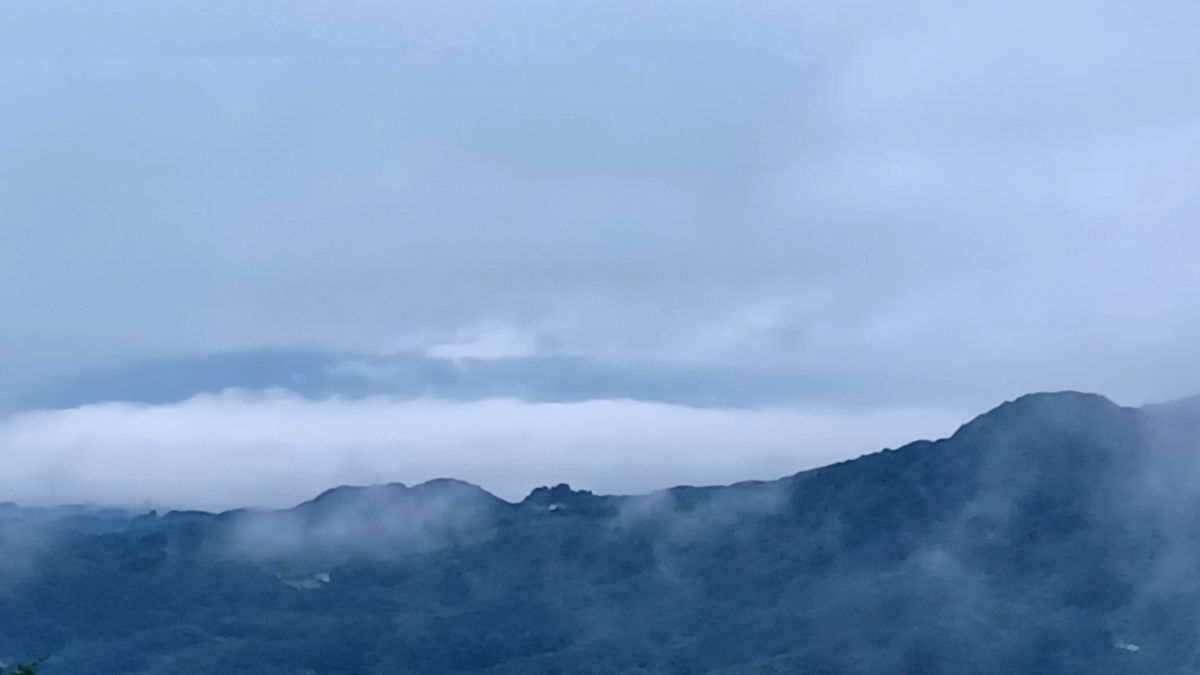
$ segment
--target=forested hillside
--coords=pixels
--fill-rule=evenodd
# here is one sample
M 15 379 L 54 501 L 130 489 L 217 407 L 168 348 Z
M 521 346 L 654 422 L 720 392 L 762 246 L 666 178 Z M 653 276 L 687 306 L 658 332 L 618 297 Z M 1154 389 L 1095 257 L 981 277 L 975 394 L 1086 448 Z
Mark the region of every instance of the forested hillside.
M 289 510 L 128 514 L 79 508 L 37 509 L 0 505 L 0 658 L 9 663 L 39 660 L 46 675 L 244 673 L 253 675 L 404 673 L 566 674 L 571 673 L 1183 673 L 1200 672 L 1200 445 L 1200 406 L 1195 401 L 1138 409 L 1120 407 L 1097 395 L 1063 393 L 1026 396 L 978 417 L 944 440 L 923 441 L 774 481 L 715 487 L 682 487 L 644 496 L 602 496 L 561 486 L 537 489 L 519 504 L 503 501 L 474 486 L 447 479 L 423 484 L 336 488 Z

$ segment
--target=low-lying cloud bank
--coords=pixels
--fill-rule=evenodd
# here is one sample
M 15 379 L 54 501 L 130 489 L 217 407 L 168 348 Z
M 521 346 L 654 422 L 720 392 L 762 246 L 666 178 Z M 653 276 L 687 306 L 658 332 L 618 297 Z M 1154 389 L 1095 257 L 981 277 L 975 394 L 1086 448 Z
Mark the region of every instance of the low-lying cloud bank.
M 289 506 L 334 485 L 396 481 L 411 484 L 446 475 L 476 483 L 504 498 L 518 500 L 534 486 L 566 481 L 598 492 L 637 493 L 678 484 L 706 484 L 772 478 L 921 438 L 946 435 L 960 419 L 945 412 L 924 410 L 869 412 L 770 409 L 726 410 L 622 400 L 601 400 L 567 403 L 532 403 L 500 398 L 469 402 L 384 397 L 312 400 L 283 391 L 253 392 L 232 390 L 168 405 L 143 405 L 112 402 L 69 409 L 26 412 L 0 420 L 0 499 L 32 504 L 81 502 L 138 507 L 223 509 L 244 506 Z

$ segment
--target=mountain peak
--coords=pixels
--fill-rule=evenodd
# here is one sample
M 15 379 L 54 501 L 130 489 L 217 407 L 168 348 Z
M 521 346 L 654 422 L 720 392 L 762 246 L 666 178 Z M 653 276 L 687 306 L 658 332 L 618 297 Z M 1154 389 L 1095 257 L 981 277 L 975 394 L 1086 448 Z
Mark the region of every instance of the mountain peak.
M 1118 406 L 1105 396 L 1093 393 L 1070 390 L 1051 392 L 1036 392 L 1023 395 L 997 406 L 997 410 L 1007 407 L 1045 410 L 1050 409 L 1062 409 L 1066 407 L 1087 408 L 1113 408 Z
M 1098 394 L 1067 390 L 1067 391 L 1031 393 L 1003 403 L 960 427 L 953 436 L 976 433 L 989 430 L 1034 424 L 1041 428 L 1083 423 L 1124 410 L 1108 398 Z
M 357 486 L 345 485 L 326 490 L 312 500 L 302 503 L 298 507 L 308 508 L 356 504 L 363 506 L 381 507 L 387 504 L 418 503 L 430 500 L 447 498 L 465 502 L 500 502 L 501 500 L 477 485 L 464 481 L 448 478 L 436 478 L 416 485 L 410 486 L 397 482 L 382 484 Z
M 554 501 L 569 500 L 581 497 L 593 496 L 593 492 L 586 490 L 574 490 L 568 483 L 560 483 L 553 486 L 541 486 L 536 488 L 525 498 L 524 502 L 542 503 L 548 501 Z
M 394 482 L 385 484 L 369 485 L 342 485 L 327 489 L 305 503 L 317 504 L 370 494 L 397 493 L 405 491 L 409 489 L 404 483 Z
M 539 507 L 555 512 L 595 512 L 606 509 L 613 498 L 605 496 L 598 496 L 587 490 L 575 490 L 565 483 L 561 483 L 552 487 L 544 486 L 536 488 L 522 501 L 522 505 Z
M 478 491 L 487 492 L 482 488 L 475 484 L 465 481 L 457 479 L 445 477 L 439 477 L 415 485 L 410 489 L 415 490 L 439 490 L 446 489 L 461 490 Z

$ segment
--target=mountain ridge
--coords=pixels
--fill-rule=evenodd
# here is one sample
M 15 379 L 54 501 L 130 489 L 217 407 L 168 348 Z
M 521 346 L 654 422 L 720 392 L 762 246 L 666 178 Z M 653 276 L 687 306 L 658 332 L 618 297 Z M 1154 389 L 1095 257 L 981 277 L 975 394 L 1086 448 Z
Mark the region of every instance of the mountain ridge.
M 716 486 L 680 486 L 642 495 L 597 495 L 562 484 L 537 488 L 519 502 L 508 502 L 462 480 L 334 488 L 288 509 L 184 512 L 45 528 L 12 529 L 14 508 L 0 509 L 0 604 L 0 659 L 43 657 L 46 674 L 163 675 L 220 671 L 259 675 L 456 673 L 498 675 L 753 673 L 1200 673 L 1194 645 L 1200 629 L 1200 480 L 1200 436 L 1188 408 L 1126 408 L 1097 395 L 1063 392 L 1015 398 L 969 421 L 948 438 L 917 442 L 771 480 Z

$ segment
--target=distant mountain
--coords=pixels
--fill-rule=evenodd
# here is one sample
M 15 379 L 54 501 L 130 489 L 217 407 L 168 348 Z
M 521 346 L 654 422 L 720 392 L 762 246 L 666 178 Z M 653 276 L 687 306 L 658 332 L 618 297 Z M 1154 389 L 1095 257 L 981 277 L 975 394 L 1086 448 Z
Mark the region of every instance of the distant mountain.
M 774 481 L 715 487 L 681 487 L 641 496 L 601 496 L 563 486 L 539 488 L 515 505 L 461 481 L 335 488 L 290 510 L 130 514 L 79 509 L 33 510 L 0 504 L 0 661 L 44 659 L 44 674 L 324 674 L 813 673 L 1197 673 L 1200 665 L 1200 399 L 1138 409 L 1120 407 L 1100 396 L 1069 392 L 1024 396 L 976 418 L 942 441 L 921 441 Z

